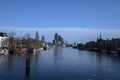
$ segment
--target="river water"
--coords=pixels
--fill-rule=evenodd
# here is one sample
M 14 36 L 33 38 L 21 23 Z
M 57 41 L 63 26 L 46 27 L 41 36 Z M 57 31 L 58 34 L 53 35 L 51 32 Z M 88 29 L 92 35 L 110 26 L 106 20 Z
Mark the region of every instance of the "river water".
M 30 70 L 29 70 L 26 75 L 26 55 L 0 55 L 0 80 L 120 80 L 120 57 L 115 54 L 110 55 L 101 53 L 98 53 L 86 51 L 81 50 L 73 49 L 69 47 L 53 47 L 48 50 L 44 51 L 43 51 L 38 54 L 36 54 L 30 55 L 29 60 L 29 64 Z

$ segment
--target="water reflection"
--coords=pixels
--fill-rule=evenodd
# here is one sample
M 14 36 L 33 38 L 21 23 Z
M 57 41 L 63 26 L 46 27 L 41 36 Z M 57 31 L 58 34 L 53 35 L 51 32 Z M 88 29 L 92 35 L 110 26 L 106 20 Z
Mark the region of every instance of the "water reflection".
M 101 62 L 102 58 L 102 53 L 95 53 L 96 55 L 97 61 L 96 59 L 97 64 L 101 65 L 102 60 Z
M 117 56 L 115 55 L 117 54 L 111 54 L 99 53 L 95 53 L 97 60 L 96 59 L 97 63 L 102 64 L 104 64 L 106 62 L 107 63 L 108 62 L 116 56 L 116 57 L 116 59 L 120 57 Z
M 62 52 L 63 48 L 62 50 L 63 47 L 60 47 L 56 46 L 55 48 L 54 46 L 53 54 L 54 52 L 53 56 L 54 54 L 54 62 L 56 65 L 61 58 L 62 58 Z
M 90 80 L 88 79 L 95 80 L 110 80 L 108 79 L 119 80 L 120 78 L 120 57 L 119 57 L 114 54 L 109 55 L 102 53 L 98 53 L 86 51 L 83 51 L 75 49 L 64 47 L 54 47 L 50 49 L 41 53 L 32 55 L 33 54 L 20 55 L 16 55 L 0 56 L 0 79 L 3 80 L 24 80 L 28 79 L 33 80 Z

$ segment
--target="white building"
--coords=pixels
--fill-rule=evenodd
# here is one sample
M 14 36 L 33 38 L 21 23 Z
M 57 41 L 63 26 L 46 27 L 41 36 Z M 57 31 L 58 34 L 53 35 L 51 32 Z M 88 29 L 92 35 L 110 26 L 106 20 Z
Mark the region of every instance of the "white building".
M 0 54 L 8 53 L 8 50 L 7 49 L 9 45 L 9 38 L 6 33 L 0 32 Z

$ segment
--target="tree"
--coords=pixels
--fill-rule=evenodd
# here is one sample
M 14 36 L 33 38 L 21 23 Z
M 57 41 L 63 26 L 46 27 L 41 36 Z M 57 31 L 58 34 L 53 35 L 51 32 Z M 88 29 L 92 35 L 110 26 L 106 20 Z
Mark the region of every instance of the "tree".
M 16 34 L 16 32 L 12 31 L 8 33 L 8 35 L 10 38 L 14 38 L 14 37 Z
M 16 38 L 14 38 L 16 34 L 16 32 L 12 31 L 8 33 L 9 39 L 9 48 L 14 49 L 15 47 L 15 42 L 14 39 Z
M 34 47 L 33 43 L 34 45 L 33 40 L 30 34 L 28 32 L 24 37 L 24 45 L 26 45 L 26 48 L 33 48 Z

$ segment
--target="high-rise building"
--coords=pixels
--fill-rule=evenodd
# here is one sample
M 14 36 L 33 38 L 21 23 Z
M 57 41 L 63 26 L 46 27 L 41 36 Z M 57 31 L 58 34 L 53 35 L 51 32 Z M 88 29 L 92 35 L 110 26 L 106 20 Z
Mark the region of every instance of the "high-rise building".
M 39 41 L 39 34 L 37 30 L 36 33 L 36 40 Z
M 54 35 L 55 40 L 55 44 L 58 45 L 58 33 L 55 33 L 55 37 Z
M 55 33 L 54 39 L 57 41 L 58 41 L 58 33 Z
M 43 35 L 41 39 L 42 39 L 42 42 L 45 42 L 45 37 Z
M 55 33 L 54 37 L 53 44 L 58 45 L 63 45 L 64 41 L 63 42 L 63 37 L 60 37 L 62 36 L 57 33 Z

